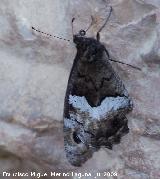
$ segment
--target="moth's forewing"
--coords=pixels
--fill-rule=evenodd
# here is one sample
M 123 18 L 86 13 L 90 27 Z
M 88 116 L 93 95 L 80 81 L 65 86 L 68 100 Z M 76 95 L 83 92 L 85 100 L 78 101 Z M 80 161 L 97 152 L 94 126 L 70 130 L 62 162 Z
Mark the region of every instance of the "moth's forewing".
M 105 53 L 105 47 L 101 43 L 96 40 L 92 38 L 80 37 L 76 37 L 75 41 L 77 49 L 77 54 L 74 61 L 68 82 L 64 106 L 64 143 L 65 147 L 66 155 L 68 159 L 71 164 L 76 166 L 80 166 L 92 156 L 93 152 L 98 150 L 101 146 L 105 146 L 111 150 L 114 143 L 119 143 L 121 136 L 128 132 L 127 120 L 125 116 L 132 108 L 132 102 L 124 85 L 122 81 L 117 74 L 113 69 Z

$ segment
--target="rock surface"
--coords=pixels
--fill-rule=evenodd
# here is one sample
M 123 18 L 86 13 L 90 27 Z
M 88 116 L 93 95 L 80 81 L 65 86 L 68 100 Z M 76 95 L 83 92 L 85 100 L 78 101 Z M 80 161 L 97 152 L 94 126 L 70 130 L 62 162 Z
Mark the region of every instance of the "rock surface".
M 160 4 L 159 0 L 99 0 L 76 0 L 67 0 L 63 1 L 55 0 L 46 0 L 45 2 L 40 0 L 17 0 L 13 1 L 5 0 L 0 0 L 0 22 L 1 26 L 0 31 L 0 111 L 0 175 L 5 178 L 4 172 L 12 173 L 19 172 L 29 173 L 29 177 L 16 177 L 19 178 L 34 178 L 34 176 L 30 176 L 30 172 L 64 172 L 73 171 L 75 175 L 61 178 L 79 178 L 78 174 L 92 173 L 92 177 L 81 177 L 84 178 L 92 178 L 97 172 L 101 172 L 99 179 L 106 177 L 104 172 L 117 172 L 118 177 L 110 177 L 108 178 L 129 179 L 160 179 L 160 173 L 160 84 Z M 80 168 L 75 168 L 69 165 L 65 157 L 63 145 L 63 132 L 62 128 L 63 124 L 63 102 L 69 74 L 76 51 L 75 47 L 73 43 L 53 38 L 49 38 L 44 35 L 35 32 L 30 28 L 33 26 L 45 32 L 72 40 L 72 33 L 70 21 L 74 15 L 76 19 L 74 26 L 74 32 L 78 32 L 81 28 L 85 29 L 90 22 L 92 14 L 95 22 L 92 28 L 89 30 L 87 35 L 93 37 L 105 19 L 108 12 L 107 4 L 113 5 L 113 12 L 109 22 L 101 34 L 101 41 L 105 44 L 113 59 L 120 60 L 140 67 L 143 71 L 137 71 L 124 65 L 117 64 L 113 63 L 114 68 L 118 71 L 134 101 L 134 110 L 128 117 L 129 121 L 130 133 L 123 138 L 121 144 L 114 146 L 113 150 L 103 149 L 94 154 L 93 158 L 88 161 Z M 54 178 L 49 176 L 42 178 Z

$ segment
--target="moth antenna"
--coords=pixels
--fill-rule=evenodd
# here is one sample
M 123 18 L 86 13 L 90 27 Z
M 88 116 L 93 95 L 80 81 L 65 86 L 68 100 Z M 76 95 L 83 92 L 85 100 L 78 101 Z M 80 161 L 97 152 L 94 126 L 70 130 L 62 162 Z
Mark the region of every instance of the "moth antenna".
M 113 9 L 111 5 L 110 7 L 110 11 L 108 16 L 106 20 L 102 26 L 100 28 L 97 33 L 97 37 L 96 35 L 98 42 L 100 39 L 100 33 L 107 23 L 111 15 Z
M 110 58 L 109 59 L 109 60 L 115 62 L 119 63 L 124 64 L 133 68 L 137 70 L 141 71 L 142 69 L 136 66 L 126 63 L 125 63 L 121 61 L 114 60 Z
M 44 34 L 48 36 L 56 38 L 70 42 L 69 41 L 71 40 L 63 38 L 58 36 L 52 35 L 39 30 L 33 27 L 32 28 L 33 30 L 40 33 Z
M 84 31 L 87 32 L 93 24 L 94 20 L 93 16 L 91 14 L 91 22 L 87 29 Z
M 109 60 L 115 62 L 122 64 L 124 64 L 138 70 L 141 71 L 141 68 L 138 67 L 130 64 L 128 64 L 124 62 L 111 59 L 108 51 L 105 49 L 105 51 L 107 55 Z

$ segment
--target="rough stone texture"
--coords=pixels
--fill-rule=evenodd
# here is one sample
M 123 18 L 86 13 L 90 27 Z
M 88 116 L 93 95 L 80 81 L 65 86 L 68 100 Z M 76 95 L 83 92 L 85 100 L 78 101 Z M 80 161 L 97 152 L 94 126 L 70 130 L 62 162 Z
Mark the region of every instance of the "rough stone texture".
M 66 172 L 70 171 L 79 172 L 92 172 L 94 175 L 97 171 L 102 173 L 101 177 L 96 178 L 104 178 L 104 171 L 117 172 L 119 177 L 110 177 L 108 178 L 129 179 L 160 179 L 160 66 L 160 1 L 158 0 L 89 0 L 67 0 L 63 1 L 55 0 L 48 0 L 44 1 L 38 0 L 0 0 L 0 87 L 0 175 L 4 171 L 12 172 L 17 171 L 26 172 L 35 171 L 40 172 L 49 171 Z M 128 115 L 130 131 L 128 135 L 123 138 L 121 144 L 114 146 L 113 151 L 106 149 L 102 149 L 98 152 L 80 168 L 75 168 L 69 165 L 65 157 L 63 145 L 62 118 L 63 112 L 63 103 L 68 77 L 76 51 L 73 43 L 69 43 L 65 41 L 50 38 L 32 31 L 31 25 L 48 33 L 67 38 L 72 40 L 71 26 L 70 22 L 73 16 L 77 18 L 74 27 L 75 32 L 83 28 L 86 28 L 90 21 L 90 16 L 93 15 L 95 22 L 94 26 L 90 30 L 87 35 L 94 36 L 106 17 L 107 12 L 106 3 L 111 4 L 114 10 L 110 21 L 101 34 L 101 40 L 106 46 L 113 58 L 119 60 L 141 67 L 142 71 L 137 71 L 124 65 L 117 64 L 113 63 L 114 68 L 118 71 L 126 86 L 133 98 L 135 107 L 132 114 Z M 35 178 L 33 177 L 17 177 L 20 178 Z M 75 176 L 65 178 L 79 178 Z M 83 178 L 94 178 L 93 177 L 81 177 Z M 43 178 L 52 178 L 48 176 Z

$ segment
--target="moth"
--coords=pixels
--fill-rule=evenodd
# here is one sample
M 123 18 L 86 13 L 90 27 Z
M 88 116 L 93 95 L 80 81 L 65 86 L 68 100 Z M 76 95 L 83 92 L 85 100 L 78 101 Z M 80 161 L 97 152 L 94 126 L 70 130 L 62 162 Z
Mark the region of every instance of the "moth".
M 94 152 L 98 151 L 101 147 L 105 147 L 111 149 L 114 144 L 120 143 L 121 137 L 129 132 L 128 123 L 126 116 L 133 108 L 133 102 L 128 93 L 122 81 L 111 65 L 110 61 L 112 61 L 128 65 L 134 68 L 140 69 L 139 68 L 123 62 L 111 59 L 109 53 L 105 47 L 100 41 L 100 33 L 108 21 L 112 11 L 112 7 L 110 7 L 110 12 L 105 22 L 98 31 L 95 38 L 86 37 L 86 33 L 92 25 L 93 19 L 87 30 L 80 30 L 78 34 L 73 35 L 73 41 L 76 45 L 77 53 L 73 63 L 69 78 L 64 103 L 64 122 L 63 126 L 64 138 L 64 146 L 67 158 L 71 165 L 79 167 L 90 158 L 91 158 Z M 33 30 L 51 36 L 51 35 L 38 30 L 32 27 Z M 73 25 L 74 17 L 72 20 L 72 33 L 73 31 Z M 52 36 L 61 39 L 63 38 Z M 62 40 L 71 41 L 66 39 Z
M 104 45 L 100 41 L 100 32 L 106 24 L 112 12 L 112 6 L 109 15 L 105 22 L 98 32 L 96 38 L 90 38 L 85 36 L 87 30 L 80 30 L 78 34 L 73 35 L 73 41 L 76 45 L 77 52 L 70 74 L 67 87 L 64 105 L 64 144 L 67 158 L 70 163 L 75 166 L 80 166 L 92 157 L 93 153 L 99 150 L 103 146 L 111 150 L 113 145 L 120 142 L 121 137 L 129 132 L 127 116 L 125 115 L 133 109 L 133 103 L 122 81 L 111 65 L 110 61 L 116 61 L 111 59 L 107 50 Z M 134 66 L 127 64 L 128 65 L 134 67 Z

